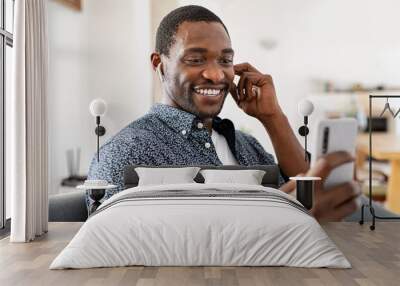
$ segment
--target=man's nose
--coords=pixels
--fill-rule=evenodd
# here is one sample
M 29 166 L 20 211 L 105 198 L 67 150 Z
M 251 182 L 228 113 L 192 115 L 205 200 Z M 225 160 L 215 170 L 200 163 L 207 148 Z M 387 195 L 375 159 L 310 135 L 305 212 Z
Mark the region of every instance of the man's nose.
M 211 64 L 207 66 L 207 68 L 202 72 L 203 77 L 211 81 L 216 84 L 221 82 L 225 77 L 225 75 L 223 71 L 220 67 L 215 64 Z

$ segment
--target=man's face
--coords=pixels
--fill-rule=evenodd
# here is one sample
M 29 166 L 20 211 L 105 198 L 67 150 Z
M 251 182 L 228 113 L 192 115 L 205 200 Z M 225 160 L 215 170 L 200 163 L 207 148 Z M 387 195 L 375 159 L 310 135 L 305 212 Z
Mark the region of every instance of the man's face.
M 194 114 L 204 119 L 214 117 L 221 111 L 224 101 L 234 77 L 233 60 L 233 52 L 228 34 L 220 23 L 214 22 L 183 22 L 179 27 L 175 38 L 175 42 L 170 49 L 170 53 L 168 57 L 163 57 L 165 86 L 167 95 L 174 103 L 177 107 Z

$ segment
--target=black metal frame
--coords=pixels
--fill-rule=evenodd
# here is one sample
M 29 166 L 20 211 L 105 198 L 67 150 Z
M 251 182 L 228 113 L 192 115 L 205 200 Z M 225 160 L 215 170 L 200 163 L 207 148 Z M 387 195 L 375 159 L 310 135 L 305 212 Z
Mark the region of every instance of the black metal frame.
M 370 230 L 375 230 L 375 221 L 376 219 L 385 220 L 395 220 L 400 219 L 400 217 L 384 217 L 375 215 L 375 211 L 373 206 L 372 203 L 372 99 L 375 98 L 400 98 L 400 95 L 369 95 L 369 119 L 368 117 L 369 123 L 369 203 L 367 204 L 363 204 L 361 208 L 361 220 L 358 222 L 362 225 L 364 222 L 364 208 L 367 207 L 369 208 L 372 218 L 372 225 L 370 225 Z
M 0 125 L 0 202 L 1 200 L 0 228 L 3 232 L 9 230 L 10 226 L 9 220 L 6 220 L 6 201 L 5 178 L 5 125 L 5 107 L 6 101 L 5 103 L 6 81 L 5 83 L 6 65 L 5 63 L 6 59 L 6 49 L 7 45 L 13 48 L 13 34 L 6 30 L 6 5 L 5 0 L 0 0 L 1 10 L 0 35 L 0 57 L 1 61 L 0 74 L 0 116 L 1 120 Z M 12 0 L 14 3 L 16 2 Z M 14 14 L 14 7 L 13 12 Z

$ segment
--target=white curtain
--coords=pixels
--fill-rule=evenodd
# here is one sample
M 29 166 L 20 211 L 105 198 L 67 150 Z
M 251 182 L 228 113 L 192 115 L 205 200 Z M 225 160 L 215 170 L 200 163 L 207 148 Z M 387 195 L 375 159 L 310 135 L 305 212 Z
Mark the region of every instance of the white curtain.
M 48 61 L 47 16 L 46 0 L 15 0 L 14 35 L 14 49 L 13 93 L 11 98 L 10 127 L 9 134 L 11 143 L 10 167 L 11 205 L 11 231 L 10 242 L 28 242 L 48 231 L 48 172 L 47 153 L 48 149 L 47 122 L 47 95 Z

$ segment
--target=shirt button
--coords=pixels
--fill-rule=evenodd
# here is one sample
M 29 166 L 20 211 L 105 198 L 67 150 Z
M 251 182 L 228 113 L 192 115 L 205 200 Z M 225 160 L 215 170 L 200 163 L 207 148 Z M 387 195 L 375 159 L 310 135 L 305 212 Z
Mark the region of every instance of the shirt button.
M 204 123 L 199 122 L 197 125 L 198 129 L 202 129 L 204 125 L 202 124 Z
M 205 148 L 210 148 L 211 146 L 212 145 L 208 142 L 205 143 Z
M 180 132 L 184 135 L 186 135 L 187 131 L 185 130 L 183 130 Z

